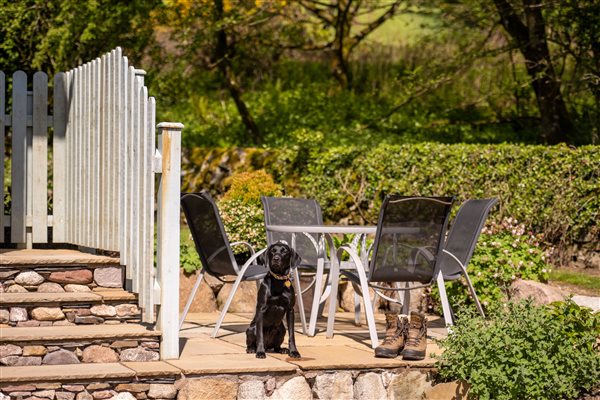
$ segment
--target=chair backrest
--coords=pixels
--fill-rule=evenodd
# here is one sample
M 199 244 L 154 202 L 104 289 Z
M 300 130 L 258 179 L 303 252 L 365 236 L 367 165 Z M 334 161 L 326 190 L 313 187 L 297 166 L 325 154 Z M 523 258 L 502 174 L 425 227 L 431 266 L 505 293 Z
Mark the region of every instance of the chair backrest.
M 491 208 L 497 203 L 497 199 L 493 198 L 487 199 L 466 200 L 461 206 L 451 225 L 444 249 L 452 254 L 466 267 L 472 256 L 483 226 Z M 462 271 L 460 267 L 450 255 L 444 254 L 440 261 L 440 267 L 444 276 L 450 278 L 459 276 Z
M 448 217 L 454 197 L 413 197 L 393 195 L 388 195 L 384 200 L 380 212 L 369 272 L 369 281 L 376 282 L 420 282 L 426 284 L 431 283 L 438 269 L 438 255 L 441 251 L 446 230 Z
M 313 199 L 278 197 L 270 197 L 262 196 L 261 200 L 263 204 L 264 212 L 265 225 L 323 225 L 322 211 L 317 201 Z M 301 265 L 316 265 L 317 259 L 317 252 L 313 244 L 308 237 L 302 234 L 296 234 L 296 250 L 302 258 Z M 269 245 L 283 239 L 291 245 L 292 243 L 292 233 L 271 232 L 267 230 L 267 242 Z M 319 236 L 314 234 L 309 234 L 317 241 Z
M 181 196 L 181 204 L 197 250 L 201 261 L 206 272 L 214 276 L 236 275 L 239 269 L 230 246 L 230 243 L 223 226 L 221 218 L 217 206 L 209 193 L 203 191 L 199 193 L 187 193 Z

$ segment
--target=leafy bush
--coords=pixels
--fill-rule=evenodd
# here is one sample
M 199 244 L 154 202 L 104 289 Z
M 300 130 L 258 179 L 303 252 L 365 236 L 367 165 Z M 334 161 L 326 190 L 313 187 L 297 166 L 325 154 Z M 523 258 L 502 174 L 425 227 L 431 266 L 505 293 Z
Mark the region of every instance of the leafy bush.
M 600 354 L 597 343 L 600 338 L 600 314 L 592 314 L 590 310 L 582 308 L 568 300 L 548 307 L 535 305 L 530 302 L 511 303 L 496 309 L 486 321 L 472 311 L 466 311 L 460 316 L 450 335 L 439 342 L 444 352 L 438 356 L 439 375 L 445 379 L 463 379 L 471 385 L 470 395 L 483 399 L 545 399 L 576 398 L 583 390 L 589 390 L 600 381 Z
M 280 149 L 247 149 L 245 159 L 240 155 L 241 149 L 219 150 L 193 150 L 190 164 L 183 167 L 188 171 L 183 186 L 194 188 L 196 177 L 206 173 L 201 166 L 208 160 L 220 160 L 222 154 L 230 154 L 235 163 L 230 168 L 235 172 L 264 168 L 285 188 L 285 194 L 316 198 L 322 207 L 325 219 L 336 221 L 343 219 L 352 223 L 376 222 L 381 202 L 386 193 L 431 195 L 456 194 L 458 203 L 469 198 L 497 197 L 501 206 L 490 215 L 490 220 L 498 222 L 509 217 L 515 218 L 523 224 L 526 230 L 544 234 L 544 240 L 561 248 L 576 242 L 595 242 L 600 235 L 600 146 L 584 146 L 574 149 L 563 145 L 555 146 L 480 145 L 421 143 L 409 145 L 348 146 L 325 148 L 320 147 Z
M 534 235 L 530 232 L 526 233 L 524 225 L 509 217 L 500 223 L 491 222 L 490 227 L 485 228 L 478 242 L 472 258 L 468 266 L 470 277 L 478 297 L 484 308 L 495 307 L 511 298 L 511 283 L 517 279 L 525 279 L 546 282 L 550 271 L 550 266 L 547 262 L 548 254 L 552 249 L 543 250 L 540 243 L 541 235 Z M 445 284 L 451 303 L 469 303 L 472 299 L 465 280 L 461 279 Z M 439 301 L 439 291 L 435 286 L 432 291 L 433 298 Z
M 263 248 L 266 244 L 263 210 L 259 196 L 281 196 L 281 190 L 270 175 L 263 170 L 244 172 L 232 176 L 230 180 L 231 184 L 228 190 L 219 202 L 219 208 L 225 229 L 231 242 L 244 241 L 249 243 L 256 248 Z M 236 254 L 248 251 L 246 246 L 235 246 L 233 250 Z

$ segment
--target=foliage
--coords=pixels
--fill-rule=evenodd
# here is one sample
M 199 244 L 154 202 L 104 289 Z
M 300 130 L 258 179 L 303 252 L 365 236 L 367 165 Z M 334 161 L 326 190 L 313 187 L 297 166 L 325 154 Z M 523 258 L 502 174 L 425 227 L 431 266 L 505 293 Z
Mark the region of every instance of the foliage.
M 519 224 L 511 218 L 507 218 L 499 223 L 492 222 L 490 227 L 485 229 L 480 237 L 472 258 L 468 266 L 469 276 L 473 284 L 478 297 L 485 309 L 497 307 L 503 302 L 511 298 L 511 283 L 517 279 L 522 279 L 546 282 L 550 271 L 550 266 L 547 261 L 551 249 L 544 251 L 541 247 L 541 235 L 535 235 L 531 232 L 526 232 L 523 224 Z M 461 279 L 446 284 L 447 292 L 451 303 L 465 303 L 473 302 L 466 282 L 462 276 Z M 439 303 L 439 291 L 435 286 L 431 293 Z
M 148 0 L 129 2 L 110 0 L 88 1 L 84 2 L 73 0 L 28 0 L 22 1 L 0 0 L 0 49 L 2 53 L 0 60 L 0 69 L 6 71 L 21 69 L 28 71 L 39 69 L 51 74 L 61 70 L 67 70 L 120 46 L 135 60 L 140 60 L 150 42 L 153 31 L 153 24 L 149 23 L 151 12 L 157 9 L 162 2 L 158 0 Z
M 224 226 L 231 242 L 242 241 L 249 242 L 256 250 L 266 245 L 263 210 L 260 199 L 261 196 L 281 196 L 281 191 L 278 185 L 274 183 L 273 178 L 263 170 L 248 172 L 242 172 L 231 177 L 231 184 L 228 190 L 219 202 L 219 207 Z M 237 246 L 233 249 L 235 253 L 241 253 L 249 250 L 243 246 Z
M 315 198 L 321 205 L 325 219 L 336 221 L 344 219 L 350 223 L 375 223 L 383 197 L 388 193 L 400 193 L 410 195 L 432 195 L 455 194 L 459 203 L 470 198 L 498 197 L 500 206 L 490 214 L 490 220 L 498 222 L 511 217 L 523 224 L 527 232 L 543 233 L 545 241 L 555 246 L 560 250 L 576 241 L 587 242 L 597 241 L 600 234 L 600 147 L 585 146 L 575 149 L 561 145 L 557 146 L 477 145 L 422 143 L 409 145 L 349 146 L 324 148 L 276 150 L 247 150 L 254 155 L 235 165 L 232 173 L 264 168 L 282 185 L 286 194 Z M 199 167 L 205 163 L 201 156 L 184 166 L 190 179 L 194 179 Z M 211 159 L 218 160 L 227 150 L 219 153 L 209 153 Z M 239 153 L 239 149 L 232 149 L 230 153 Z M 189 187 L 188 181 L 184 179 L 184 187 Z
M 470 396 L 486 399 L 540 399 L 577 398 L 582 391 L 588 390 L 600 382 L 600 353 L 596 342 L 600 337 L 600 314 L 592 314 L 590 310 L 582 308 L 569 300 L 548 307 L 535 305 L 530 302 L 510 303 L 493 311 L 486 321 L 470 309 L 461 314 L 450 335 L 439 343 L 444 352 L 437 357 L 440 374 L 444 379 L 463 379 L 471 385 Z

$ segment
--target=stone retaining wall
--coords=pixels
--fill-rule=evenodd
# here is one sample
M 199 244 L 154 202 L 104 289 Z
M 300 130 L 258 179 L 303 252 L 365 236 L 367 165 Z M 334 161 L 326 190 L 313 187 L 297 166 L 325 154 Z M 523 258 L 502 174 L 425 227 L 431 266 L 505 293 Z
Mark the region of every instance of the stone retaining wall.
M 125 303 L 117 301 L 100 304 L 87 304 L 52 306 L 51 307 L 45 306 L 29 305 L 0 308 L 0 324 L 21 327 L 56 326 L 75 325 L 105 324 L 138 323 L 141 321 L 141 312 L 137 304 Z
M 12 399 L 41 398 L 65 400 L 118 399 L 176 399 L 184 400 L 207 399 L 233 400 L 286 399 L 304 400 L 321 399 L 355 399 L 359 400 L 388 399 L 458 399 L 465 398 L 466 389 L 464 385 L 453 383 L 434 384 L 434 371 L 401 369 L 391 371 L 373 370 L 323 371 L 292 374 L 268 375 L 215 375 L 174 378 L 149 379 L 137 378 L 134 383 L 110 379 L 100 383 L 71 383 L 67 384 L 53 383 L 11 385 L 4 384 L 0 391 L 5 396 L 10 395 Z
M 0 292 L 14 293 L 25 292 L 75 292 L 88 291 L 97 287 L 112 288 L 123 288 L 123 277 L 124 267 L 112 265 L 88 265 L 84 266 L 50 266 L 12 267 L 3 267 L 0 271 Z
M 60 341 L 49 343 L 42 341 L 21 343 L 17 342 L 9 344 L 0 345 L 0 370 L 5 366 L 59 365 L 85 363 L 103 363 L 137 361 L 159 361 L 159 338 L 139 338 L 135 339 L 91 340 L 74 342 Z

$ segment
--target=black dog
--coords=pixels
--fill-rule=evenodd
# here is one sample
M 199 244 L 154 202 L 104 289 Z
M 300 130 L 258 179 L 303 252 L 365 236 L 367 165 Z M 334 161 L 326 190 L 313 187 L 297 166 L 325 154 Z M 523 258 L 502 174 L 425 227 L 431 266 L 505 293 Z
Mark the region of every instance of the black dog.
M 270 270 L 259 286 L 255 316 L 246 332 L 247 342 L 247 353 L 256 353 L 256 358 L 266 358 L 265 350 L 270 350 L 283 354 L 287 353 L 294 358 L 301 358 L 295 344 L 294 327 L 294 316 L 295 294 L 294 288 L 291 284 L 291 269 L 297 267 L 300 261 L 298 254 L 288 245 L 282 242 L 277 242 L 267 248 L 263 256 L 264 265 Z M 289 351 L 281 347 L 285 336 L 285 328 L 283 322 L 284 315 L 286 316 L 289 339 Z

